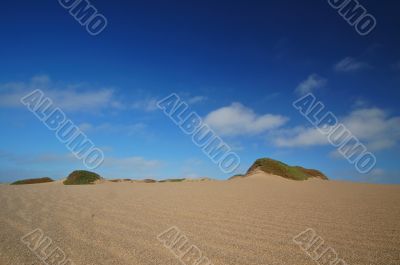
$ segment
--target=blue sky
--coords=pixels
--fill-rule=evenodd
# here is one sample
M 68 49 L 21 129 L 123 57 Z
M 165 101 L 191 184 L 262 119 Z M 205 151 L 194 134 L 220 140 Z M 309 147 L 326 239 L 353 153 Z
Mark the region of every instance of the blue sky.
M 105 163 L 95 171 L 108 178 L 134 178 L 209 177 L 223 179 L 228 177 L 173 123 L 156 107 L 155 102 L 173 93 L 180 95 L 218 134 L 241 158 L 240 172 L 245 172 L 256 158 L 271 157 L 291 164 L 320 169 L 333 179 L 385 183 L 400 183 L 399 153 L 400 129 L 399 89 L 400 85 L 400 22 L 398 1 L 359 1 L 377 19 L 377 26 L 368 36 L 361 36 L 325 1 L 106 1 L 94 0 L 90 2 L 109 20 L 106 29 L 97 36 L 92 36 L 56 1 L 44 0 L 39 2 L 15 0 L 3 3 L 0 21 L 0 122 L 2 126 L 0 145 L 0 182 L 43 176 L 62 178 L 75 169 L 84 169 L 82 162 L 72 156 L 63 144 L 31 113 L 19 102 L 19 98 L 36 88 L 40 88 L 105 152 Z M 316 133 L 310 123 L 291 104 L 305 91 L 312 91 L 377 157 L 377 166 L 368 174 L 361 174 Z M 268 117 L 280 121 L 272 124 Z

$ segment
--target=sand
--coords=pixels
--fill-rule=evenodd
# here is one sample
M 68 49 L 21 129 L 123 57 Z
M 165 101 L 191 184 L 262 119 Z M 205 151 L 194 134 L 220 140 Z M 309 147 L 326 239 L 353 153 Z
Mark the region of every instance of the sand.
M 172 226 L 176 226 L 186 235 L 190 242 L 198 247 L 214 264 L 259 265 L 303 265 L 316 263 L 292 242 L 292 238 L 307 228 L 313 228 L 328 246 L 332 247 L 348 265 L 365 264 L 400 265 L 400 186 L 364 184 L 315 180 L 298 182 L 261 174 L 256 174 L 250 177 L 226 181 L 185 182 L 175 183 L 108 183 L 84 186 L 65 186 L 59 183 L 52 183 L 18 186 L 0 185 L 0 264 L 8 265 L 17 264 L 44 264 L 20 241 L 20 237 L 37 228 L 42 229 L 66 254 L 75 264 L 150 264 L 183 264 L 157 240 L 157 235 Z

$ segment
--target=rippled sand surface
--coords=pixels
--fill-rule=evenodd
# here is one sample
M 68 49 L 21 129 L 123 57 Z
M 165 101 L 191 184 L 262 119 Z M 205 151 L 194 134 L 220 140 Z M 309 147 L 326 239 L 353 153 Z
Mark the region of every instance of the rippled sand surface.
M 298 182 L 283 179 L 279 177 L 258 174 L 246 178 L 229 181 L 217 181 L 166 183 L 107 183 L 85 186 L 66 186 L 56 183 L 16 186 L 0 185 L 0 264 L 8 265 L 15 264 L 45 264 L 19 240 L 22 236 L 38 228 L 53 241 L 52 246 L 57 246 L 76 264 L 88 265 L 93 264 L 164 264 L 182 264 L 157 238 L 158 234 L 173 226 L 178 227 L 192 245 L 196 245 L 213 264 L 253 265 L 276 264 L 288 265 L 317 264 L 292 241 L 293 237 L 308 228 L 312 228 L 324 241 L 324 245 L 332 247 L 348 265 L 368 265 L 373 264 L 400 265 L 400 186 L 378 185 L 315 180 Z

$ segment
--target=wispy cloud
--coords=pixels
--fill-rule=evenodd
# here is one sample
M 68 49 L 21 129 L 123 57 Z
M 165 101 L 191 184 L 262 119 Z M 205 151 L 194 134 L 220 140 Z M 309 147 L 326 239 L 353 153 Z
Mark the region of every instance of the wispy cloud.
M 369 173 L 368 174 L 359 176 L 359 179 L 362 181 L 374 182 L 379 183 L 398 183 L 400 182 L 398 177 L 400 174 L 399 170 L 389 171 L 385 170 L 381 168 L 375 168 Z
M 359 98 L 357 99 L 356 99 L 352 107 L 356 109 L 358 109 L 365 108 L 369 106 L 369 104 L 368 100 L 367 100 L 363 98 Z
M 2 84 L 0 84 L 0 107 L 10 107 L 14 108 L 23 107 L 19 100 L 28 93 L 35 89 L 39 89 L 43 90 L 46 96 L 52 99 L 55 105 L 66 111 L 96 111 L 107 108 L 111 108 L 118 109 L 123 107 L 122 103 L 117 100 L 113 89 L 108 88 L 87 89 L 81 84 L 72 84 L 62 85 L 54 83 L 49 77 L 45 75 L 35 76 L 28 82 L 13 82 Z
M 153 112 L 158 110 L 157 103 L 159 100 L 159 98 L 154 96 L 147 96 L 137 100 L 130 104 L 130 108 L 136 110 L 138 110 L 146 112 Z M 208 99 L 204 96 L 196 96 L 188 97 L 188 93 L 181 93 L 186 102 L 190 104 L 195 104 L 200 103 Z
M 396 170 L 389 170 L 381 168 L 375 168 L 370 172 L 365 174 L 357 172 L 354 172 L 354 170 L 339 170 L 335 173 L 335 177 L 339 179 L 345 179 L 343 180 L 353 179 L 357 181 L 364 182 L 381 183 L 394 184 L 398 184 L 400 183 L 399 174 L 400 176 L 400 171 L 395 169 Z
M 347 57 L 335 64 L 334 69 L 339 72 L 353 72 L 366 69 L 372 68 L 368 63 L 361 61 L 358 60 L 352 57 Z
M 7 162 L 7 167 L 11 171 L 18 171 L 21 166 L 29 165 L 34 172 L 25 172 L 23 178 L 27 178 L 40 176 L 45 176 L 47 172 L 58 172 L 57 178 L 64 177 L 71 173 L 67 170 L 75 170 L 83 167 L 82 163 L 71 154 L 43 153 L 24 153 L 24 154 L 9 152 L 0 149 L 0 158 L 3 163 Z M 105 177 L 112 178 L 144 178 L 151 175 L 158 175 L 158 170 L 163 167 L 165 163 L 163 161 L 136 156 L 118 157 L 107 155 L 104 161 L 96 171 Z M 38 164 L 43 170 L 37 168 Z
M 116 133 L 125 134 L 129 136 L 134 135 L 138 133 L 143 133 L 146 128 L 147 128 L 146 124 L 142 123 L 128 124 L 120 124 L 102 123 L 98 125 L 97 125 L 90 123 L 85 122 L 85 123 L 80 124 L 79 127 L 82 131 L 87 132 L 111 133 Z
M 195 96 L 190 98 L 186 101 L 190 104 L 193 104 L 200 103 L 208 99 L 206 98 L 208 97 L 202 96 Z
M 143 157 L 138 156 L 118 157 L 114 157 L 106 156 L 104 161 L 99 170 L 102 175 L 107 178 L 134 178 L 138 179 L 151 178 L 160 178 L 160 169 L 162 169 L 165 164 L 163 161 L 157 160 L 150 160 Z
M 400 117 L 390 117 L 388 112 L 378 108 L 366 108 L 362 109 L 359 109 L 352 112 L 348 116 L 343 118 L 343 122 L 351 132 L 361 140 L 365 140 L 367 142 L 367 146 L 372 150 L 378 150 L 390 148 L 396 145 L 400 140 Z
M 316 129 L 311 127 L 305 127 L 299 126 L 294 128 L 288 129 L 284 129 L 273 132 L 269 137 L 272 137 L 275 145 L 279 147 L 297 147 L 306 146 L 325 145 L 329 143 L 326 137 L 322 134 Z
M 206 116 L 204 121 L 219 134 L 231 136 L 244 135 L 252 135 L 261 133 L 271 129 L 278 128 L 287 122 L 288 118 L 280 115 L 267 114 L 261 115 L 256 114 L 253 110 L 244 106 L 240 103 L 233 103 L 229 106 L 223 107 L 211 112 Z
M 4 150 L 0 150 L 0 156 L 1 160 L 9 162 L 15 165 L 26 165 L 39 164 L 41 165 L 51 163 L 51 164 L 56 163 L 69 163 L 78 161 L 71 153 L 65 154 L 52 153 L 28 154 L 18 154 L 13 152 L 9 152 Z
M 163 165 L 162 161 L 156 160 L 148 160 L 142 157 L 136 156 L 132 156 L 128 157 L 124 157 L 120 158 L 114 157 L 106 157 L 104 161 L 104 167 L 116 167 L 116 168 L 129 170 L 142 172 L 143 171 L 152 169 L 157 168 Z
M 149 98 L 143 99 L 135 101 L 131 104 L 131 108 L 134 109 L 143 111 L 148 112 L 156 111 L 158 109 L 157 106 L 157 98 L 153 97 L 151 97 Z
M 350 132 L 354 135 L 368 147 L 372 151 L 382 150 L 394 147 L 400 142 L 400 117 L 390 117 L 389 113 L 379 108 L 361 108 L 353 111 L 339 120 L 350 130 Z M 312 127 L 307 128 L 303 127 L 297 127 L 291 129 L 275 132 L 276 134 L 273 141 L 277 146 L 284 147 L 298 147 L 322 145 L 328 145 L 329 143 L 326 137 L 316 129 Z
M 295 91 L 299 94 L 301 95 L 305 95 L 305 94 L 314 92 L 315 90 L 323 87 L 327 84 L 327 80 L 314 73 L 314 74 L 309 75 L 307 79 L 301 82 L 297 87 Z

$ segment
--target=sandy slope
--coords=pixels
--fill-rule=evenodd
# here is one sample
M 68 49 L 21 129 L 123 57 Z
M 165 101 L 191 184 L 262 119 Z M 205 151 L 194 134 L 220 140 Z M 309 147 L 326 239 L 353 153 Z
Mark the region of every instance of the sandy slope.
M 77 264 L 87 265 L 92 264 L 182 264 L 155 238 L 159 233 L 172 226 L 180 228 L 193 244 L 197 245 L 215 265 L 222 264 L 251 265 L 275 264 L 290 265 L 315 264 L 291 239 L 306 228 L 312 228 L 349 264 L 375 264 L 400 265 L 400 186 L 371 185 L 317 180 L 296 182 L 273 176 L 261 176 L 257 174 L 248 178 L 229 181 L 166 183 L 145 184 L 141 183 L 113 183 L 85 186 L 64 186 L 58 183 L 18 186 L 0 185 L 0 264 L 42 264 L 19 240 L 21 236 L 36 228 L 41 228 Z

